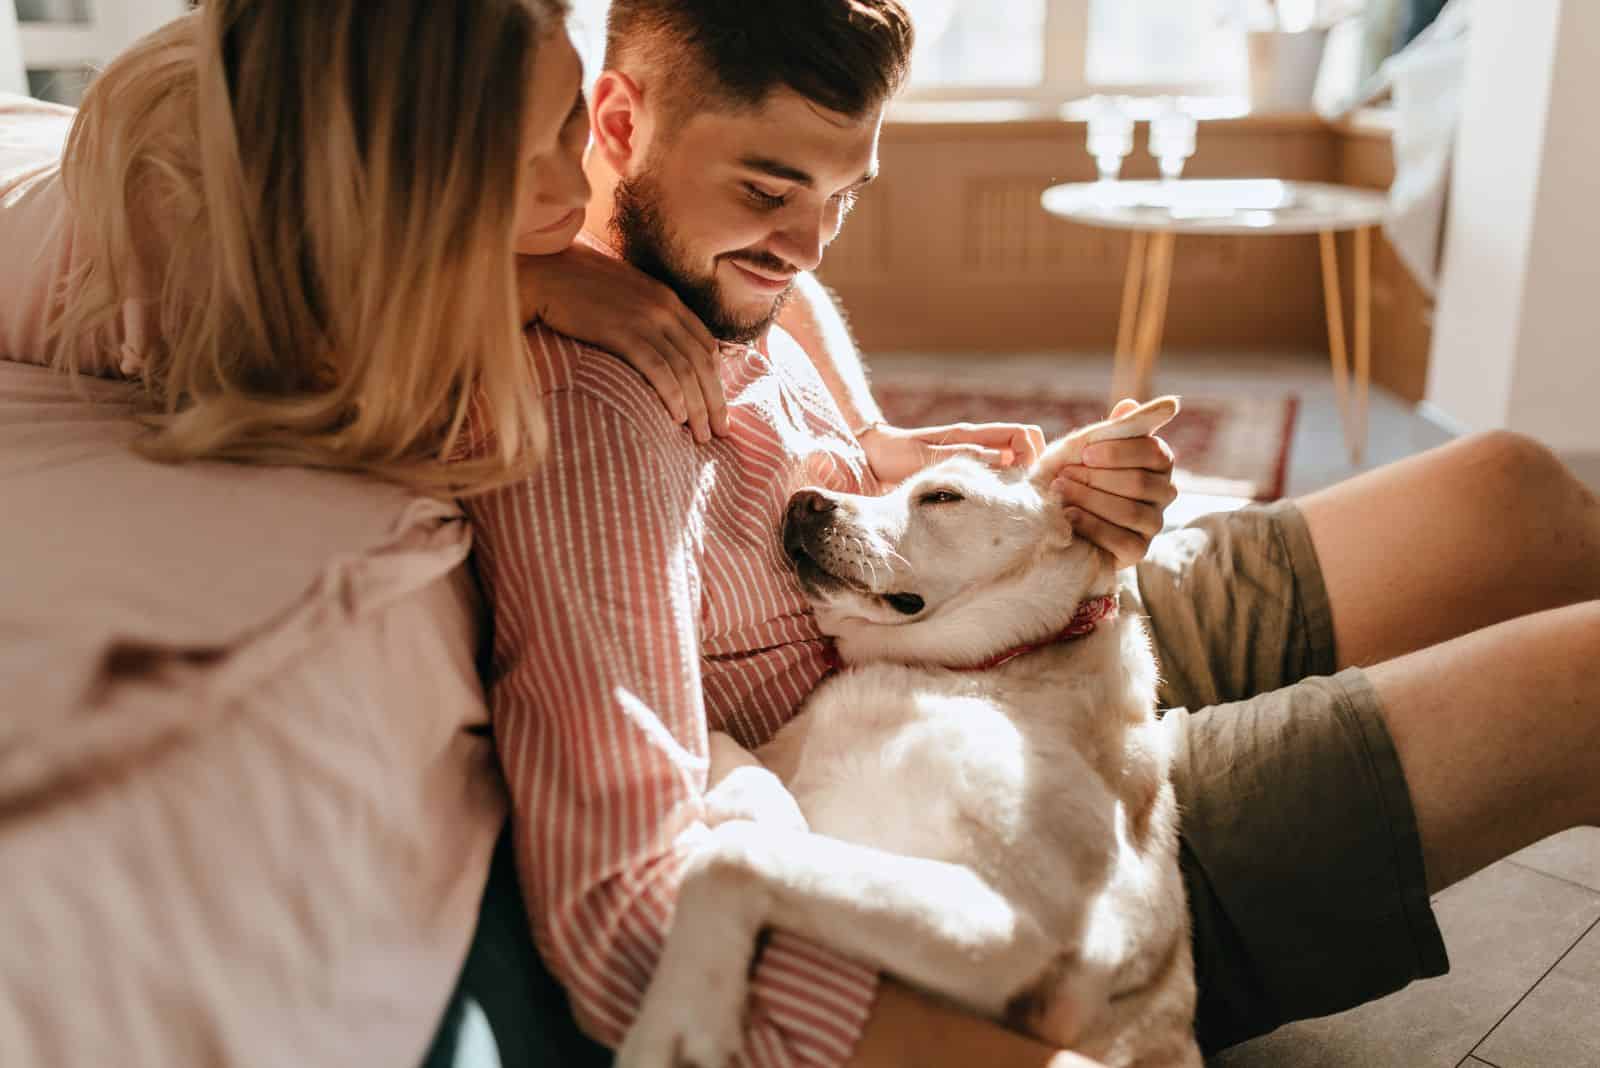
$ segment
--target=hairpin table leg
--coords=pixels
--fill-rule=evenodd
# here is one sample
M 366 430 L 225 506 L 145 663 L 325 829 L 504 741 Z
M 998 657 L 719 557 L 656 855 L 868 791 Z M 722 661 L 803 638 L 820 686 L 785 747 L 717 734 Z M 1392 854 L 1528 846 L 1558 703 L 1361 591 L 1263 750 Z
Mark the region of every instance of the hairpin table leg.
M 1371 355 L 1372 315 L 1372 227 L 1357 229 L 1355 236 L 1355 379 L 1352 409 L 1351 454 L 1354 465 L 1361 466 L 1366 444 Z
M 1344 314 L 1337 254 L 1336 233 L 1329 231 L 1319 233 L 1326 315 L 1335 392 L 1341 423 L 1348 445 L 1351 441 L 1352 429 L 1350 413 L 1348 378 L 1349 374 L 1344 324 Z
M 1154 367 L 1161 346 L 1167 312 L 1174 257 L 1176 233 L 1161 230 L 1152 237 L 1141 318 L 1136 334 L 1134 367 L 1131 391 L 1125 394 L 1142 401 L 1149 399 Z
M 1144 231 L 1135 231 L 1131 236 L 1130 250 L 1125 280 L 1114 359 L 1113 378 L 1110 403 L 1114 405 L 1118 400 L 1129 395 L 1133 387 L 1134 357 L 1134 342 L 1141 309 L 1142 291 L 1149 235 Z

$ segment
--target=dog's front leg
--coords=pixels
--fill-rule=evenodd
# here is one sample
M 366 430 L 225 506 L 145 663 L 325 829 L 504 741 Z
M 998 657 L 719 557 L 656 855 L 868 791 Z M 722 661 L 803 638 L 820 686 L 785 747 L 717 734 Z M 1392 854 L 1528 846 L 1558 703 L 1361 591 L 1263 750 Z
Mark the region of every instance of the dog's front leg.
M 805 832 L 740 821 L 718 826 L 686 875 L 667 942 L 635 1024 L 619 1054 L 618 1068 L 722 1068 L 740 1046 L 749 964 L 759 930 L 768 925 L 784 928 L 977 1010 L 999 1017 L 1013 996 L 1041 977 L 1061 947 L 967 867 L 880 851 Z
M 742 1045 L 749 966 L 769 903 L 760 881 L 748 877 L 749 867 L 740 861 L 737 828 L 756 826 L 748 821 L 725 822 L 713 829 L 711 838 L 691 860 L 682 882 L 668 937 L 636 1018 L 616 1056 L 615 1068 L 725 1068 Z

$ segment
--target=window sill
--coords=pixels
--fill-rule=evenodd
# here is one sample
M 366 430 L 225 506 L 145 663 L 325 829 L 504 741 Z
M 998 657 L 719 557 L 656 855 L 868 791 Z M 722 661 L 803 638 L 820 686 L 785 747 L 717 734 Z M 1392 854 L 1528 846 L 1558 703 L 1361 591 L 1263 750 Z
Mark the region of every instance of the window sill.
M 1043 101 L 999 96 L 987 99 L 941 100 L 899 100 L 890 105 L 885 122 L 896 131 L 948 132 L 953 127 L 976 132 L 994 128 L 1014 134 L 1023 132 L 1019 127 L 1031 125 L 1056 130 L 1065 125 L 1081 125 L 1086 121 L 1088 100 L 1078 99 L 1061 106 Z M 1349 136 L 1387 138 L 1393 134 L 1395 120 L 1391 108 L 1363 108 L 1333 123 L 1312 112 L 1253 112 L 1243 97 L 1179 97 L 1186 108 L 1209 126 L 1255 132 L 1334 130 Z M 1147 121 L 1154 110 L 1157 98 L 1135 98 L 1132 109 L 1136 121 Z

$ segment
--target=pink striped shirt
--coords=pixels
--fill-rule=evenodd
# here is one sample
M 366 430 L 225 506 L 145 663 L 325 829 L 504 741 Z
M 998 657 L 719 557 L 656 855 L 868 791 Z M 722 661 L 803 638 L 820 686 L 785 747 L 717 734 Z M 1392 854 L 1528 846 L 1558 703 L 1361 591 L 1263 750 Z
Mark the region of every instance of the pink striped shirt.
M 540 950 L 566 988 L 584 1029 L 611 1047 L 621 1042 L 663 947 L 687 856 L 704 834 L 708 724 L 754 749 L 782 727 L 827 670 L 826 645 L 781 555 L 779 520 L 791 492 L 808 485 L 875 493 L 871 469 L 828 390 L 800 346 L 776 329 L 764 349 L 725 346 L 722 367 L 729 407 L 730 436 L 702 447 L 670 419 L 649 385 L 623 362 L 539 327 L 528 332 L 544 393 L 552 447 L 539 475 L 467 505 L 476 527 L 479 564 L 495 616 L 491 703 L 501 758 L 511 787 L 519 869 Z M 757 1068 L 840 1065 L 849 1058 L 877 988 L 875 972 L 779 930 L 767 941 L 754 970 L 744 1062 Z

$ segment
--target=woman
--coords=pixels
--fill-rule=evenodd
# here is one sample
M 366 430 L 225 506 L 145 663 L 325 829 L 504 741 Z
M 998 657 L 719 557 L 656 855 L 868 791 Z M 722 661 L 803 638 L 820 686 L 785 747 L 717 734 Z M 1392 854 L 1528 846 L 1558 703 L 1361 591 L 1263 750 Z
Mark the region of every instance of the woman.
M 66 150 L 61 175 L 76 233 L 57 242 L 23 301 L 0 314 L 34 323 L 6 346 L 21 359 L 48 352 L 58 368 L 139 378 L 157 429 L 142 449 L 162 459 L 222 458 L 368 471 L 432 493 L 475 492 L 523 474 L 538 458 L 539 426 L 520 326 L 541 301 L 531 260 L 520 277 L 513 252 L 546 253 L 566 248 L 579 226 L 588 190 L 580 165 L 588 127 L 574 64 L 538 63 L 538 52 L 571 51 L 560 26 L 564 0 L 496 0 L 490 3 L 286 4 L 220 0 L 148 37 L 111 65 L 88 92 Z M 668 390 L 664 367 L 710 367 L 711 338 L 665 288 L 639 280 L 622 316 L 606 314 L 592 332 L 570 317 L 557 320 L 563 329 L 635 354 Z M 464 460 L 457 456 L 474 396 L 493 451 Z
M 0 358 L 138 382 L 152 430 L 136 447 L 165 460 L 229 459 L 367 472 L 437 496 L 475 492 L 521 476 L 538 461 L 541 428 L 521 326 L 531 308 L 548 302 L 533 260 L 520 271 L 515 252 L 553 253 L 570 243 L 588 193 L 580 165 L 587 122 L 559 0 L 325 0 L 314 3 L 214 0 L 141 42 L 111 65 L 92 87 L 61 153 L 62 114 L 41 125 L 38 107 L 0 99 L 0 246 L 11 251 L 0 293 Z M 674 341 L 710 352 L 711 340 L 662 287 L 636 278 L 629 283 L 635 321 L 610 316 L 594 335 L 558 316 L 561 328 L 649 358 Z M 505 890 L 498 957 L 518 954 L 526 974 L 536 974 L 514 879 Z M 494 445 L 461 459 L 470 406 L 473 428 Z M 129 545 L 122 566 L 136 568 L 147 549 Z M 281 1018 L 256 1003 L 261 1022 Z M 531 999 L 507 1008 L 526 1017 Z M 242 981 L 232 968 L 213 980 Z

